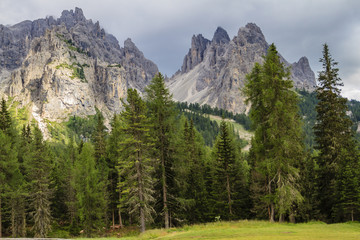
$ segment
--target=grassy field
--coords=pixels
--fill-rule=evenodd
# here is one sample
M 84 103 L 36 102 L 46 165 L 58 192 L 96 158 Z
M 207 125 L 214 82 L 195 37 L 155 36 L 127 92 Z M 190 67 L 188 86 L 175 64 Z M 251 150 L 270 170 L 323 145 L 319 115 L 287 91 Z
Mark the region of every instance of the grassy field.
M 161 229 L 149 230 L 140 235 L 131 237 L 115 238 L 104 238 L 100 240 L 125 239 L 129 240 L 146 239 L 228 239 L 238 239 L 242 240 L 246 239 L 257 240 L 303 240 L 301 239 L 308 240 L 323 239 L 330 240 L 341 240 L 360 239 L 360 223 L 355 223 L 327 224 L 319 222 L 314 222 L 301 224 L 275 223 L 272 224 L 264 221 L 239 221 L 237 222 L 227 222 L 211 223 L 200 225 L 188 226 L 181 228 L 175 228 L 167 230 Z
M 250 147 L 250 141 L 253 136 L 253 133 L 244 129 L 244 127 L 240 124 L 236 123 L 234 120 L 230 119 L 226 119 L 224 120 L 230 123 L 231 123 L 235 131 L 238 133 L 240 138 L 246 140 L 249 144 L 242 150 L 248 151 Z M 220 123 L 222 119 L 221 117 L 212 115 L 206 114 L 211 120 L 215 120 L 218 124 L 220 127 Z

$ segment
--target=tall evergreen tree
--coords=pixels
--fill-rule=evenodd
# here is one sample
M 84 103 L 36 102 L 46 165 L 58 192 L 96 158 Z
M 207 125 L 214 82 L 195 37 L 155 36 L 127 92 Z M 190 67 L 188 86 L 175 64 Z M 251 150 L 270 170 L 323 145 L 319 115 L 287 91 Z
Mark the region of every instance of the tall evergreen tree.
M 152 80 L 146 89 L 147 97 L 147 104 L 152 125 L 152 135 L 155 139 L 154 152 L 154 158 L 158 158 L 158 163 L 156 168 L 157 178 L 160 182 L 156 185 L 160 186 L 159 192 L 161 196 L 160 204 L 162 204 L 161 208 L 164 218 L 164 225 L 166 229 L 169 228 L 170 224 L 169 212 L 171 207 L 169 203 L 171 196 L 170 190 L 173 189 L 174 183 L 173 163 L 174 161 L 174 139 L 173 135 L 176 130 L 175 127 L 175 106 L 170 93 L 168 89 L 166 88 L 163 75 L 159 72 Z
M 111 124 L 112 130 L 109 136 L 107 143 L 107 149 L 109 161 L 109 190 L 110 209 L 112 212 L 112 217 L 113 227 L 115 227 L 115 212 L 117 211 L 119 227 L 122 228 L 123 226 L 123 216 L 122 218 L 124 207 L 121 201 L 123 198 L 121 187 L 118 185 L 122 182 L 119 178 L 118 164 L 121 154 L 120 150 L 121 146 L 120 144 L 123 140 L 123 135 L 121 131 L 121 122 L 119 116 L 115 114 L 112 120 Z
M 100 170 L 96 168 L 96 162 L 94 156 L 94 150 L 90 143 L 85 143 L 82 148 L 81 152 L 78 159 L 75 164 L 75 183 L 76 195 L 78 202 L 78 210 L 81 223 L 80 223 L 83 227 L 85 234 L 89 237 L 93 236 L 94 232 L 99 231 L 104 224 L 105 206 L 105 201 L 103 191 L 105 185 L 100 174 Z
M 33 230 L 35 234 L 35 237 L 46 237 L 51 227 L 50 223 L 51 221 L 50 199 L 52 194 L 52 190 L 50 188 L 50 176 L 52 168 L 51 160 L 50 159 L 47 145 L 44 143 L 42 134 L 40 129 L 36 126 L 34 128 L 34 137 L 30 145 L 30 150 L 27 156 L 24 156 L 25 158 L 27 174 L 27 180 L 30 186 L 30 203 L 32 211 L 33 220 L 34 220 Z
M 176 188 L 179 193 L 180 205 L 179 209 L 175 215 L 178 218 L 191 224 L 213 220 L 212 210 L 213 205 L 207 201 L 208 196 L 205 181 L 205 159 L 204 142 L 200 134 L 196 131 L 192 119 L 189 123 L 186 119 L 184 123 L 183 133 L 180 139 L 180 143 L 178 156 L 180 159 L 176 163 L 177 172 L 176 170 L 177 177 L 176 177 L 178 186 Z
M 126 182 L 127 188 L 121 190 L 126 194 L 128 194 L 127 205 L 129 206 L 130 214 L 136 214 L 135 216 L 139 219 L 140 227 L 140 231 L 144 232 L 146 227 L 146 223 L 152 220 L 152 214 L 154 211 L 152 204 L 154 200 L 153 197 L 153 185 L 154 183 L 152 178 L 153 164 L 150 158 L 150 149 L 153 141 L 150 137 L 149 132 L 150 127 L 146 115 L 147 110 L 145 102 L 141 98 L 136 90 L 128 88 L 127 103 L 123 102 L 125 110 L 120 115 L 124 125 L 121 130 L 126 137 L 121 143 L 122 147 L 122 156 L 119 162 L 119 172 Z
M 107 178 L 108 165 L 106 161 L 106 127 L 105 127 L 103 118 L 101 114 L 98 114 L 97 117 L 96 127 L 94 133 L 93 131 L 92 140 L 94 144 L 94 150 L 95 150 L 94 154 L 97 166 L 101 170 L 101 174 L 103 174 L 104 179 Z
M 233 211 L 232 207 L 233 203 L 233 185 L 235 178 L 235 164 L 236 160 L 235 151 L 235 147 L 232 139 L 230 135 L 229 128 L 226 122 L 222 119 L 220 126 L 220 132 L 217 140 L 214 146 L 214 151 L 216 168 L 215 175 L 215 184 L 216 186 L 215 191 L 217 195 L 217 200 L 218 204 L 217 207 L 221 212 L 224 218 L 228 220 L 233 218 Z
M 4 200 L 10 200 L 12 196 L 16 193 L 16 189 L 13 187 L 16 186 L 16 178 L 20 174 L 18 166 L 16 149 L 12 145 L 11 141 L 12 141 L 10 137 L 3 132 L 3 130 L 0 130 L 0 189 L 0 238 L 2 234 L 2 211 Z
M 298 100 L 296 94 L 292 89 L 292 81 L 289 79 L 290 73 L 280 61 L 275 45 L 271 44 L 265 57 L 263 65 L 256 64 L 252 71 L 247 77 L 247 81 L 244 92 L 247 96 L 247 101 L 252 103 L 250 116 L 255 126 L 255 135 L 252 141 L 251 156 L 255 171 L 257 171 L 260 184 L 260 200 L 268 205 L 270 221 L 274 221 L 276 210 L 281 222 L 286 214 L 292 211 L 293 204 L 301 201 L 302 197 L 298 189 L 297 183 L 299 176 L 297 162 L 302 161 L 303 157 L 303 144 L 300 118 L 298 114 Z M 264 196 L 264 190 L 268 193 Z
M 316 160 L 319 167 L 317 183 L 317 190 L 319 202 L 318 207 L 320 211 L 320 219 L 326 221 L 333 221 L 335 207 L 336 203 L 339 198 L 336 189 L 338 174 L 341 166 L 341 171 L 348 171 L 359 160 L 353 143 L 353 137 L 351 129 L 352 123 L 346 113 L 348 109 L 346 104 L 347 100 L 340 95 L 341 91 L 339 87 L 343 86 L 336 67 L 338 63 L 334 61 L 329 51 L 328 44 L 323 44 L 323 56 L 320 60 L 323 66 L 323 70 L 319 74 L 318 80 L 319 84 L 316 90 L 319 102 L 316 107 L 317 115 L 317 120 L 314 128 L 316 144 L 315 148 L 320 152 Z M 356 173 L 348 173 L 350 176 Z

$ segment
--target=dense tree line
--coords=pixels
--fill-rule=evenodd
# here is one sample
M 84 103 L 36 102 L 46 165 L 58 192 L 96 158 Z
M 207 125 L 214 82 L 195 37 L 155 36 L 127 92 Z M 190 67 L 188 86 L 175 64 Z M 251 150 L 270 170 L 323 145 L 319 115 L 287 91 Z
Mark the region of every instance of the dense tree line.
M 34 122 L 19 128 L 9 112 L 7 102 L 2 99 L 0 115 L 0 235 L 18 237 L 33 236 L 37 237 L 56 236 L 60 237 L 104 235 L 113 229 L 137 225 L 142 232 L 148 227 L 170 227 L 221 220 L 252 219 L 263 219 L 294 222 L 316 220 L 331 222 L 358 220 L 360 216 L 359 155 L 352 120 L 357 118 L 356 104 L 340 97 L 338 70 L 325 44 L 322 61 L 324 69 L 319 75 L 319 86 L 315 93 L 294 92 L 289 71 L 280 60 L 275 45 L 271 44 L 262 65 L 256 64 L 247 78 L 244 93 L 251 104 L 250 117 L 254 134 L 249 153 L 241 151 L 242 144 L 232 128 L 224 119 L 217 125 L 201 115 L 203 113 L 235 118 L 235 115 L 205 106 L 175 103 L 164 83 L 164 78 L 159 72 L 147 88 L 143 99 L 136 90 L 129 88 L 123 111 L 113 116 L 110 132 L 105 126 L 103 116 L 99 112 L 87 122 L 72 116 L 68 124 L 73 133 L 68 144 L 44 141 L 41 130 Z M 207 143 L 201 131 L 206 132 L 216 128 Z M 349 117 L 348 108 L 354 112 Z M 310 131 L 312 136 L 304 138 Z M 301 101 L 299 95 L 304 96 Z
M 208 114 L 234 120 L 236 122 L 242 125 L 243 125 L 246 130 L 250 130 L 251 126 L 251 121 L 249 117 L 244 113 L 239 114 L 239 113 L 234 114 L 233 112 L 226 110 L 217 108 L 217 107 L 213 108 L 210 106 L 206 104 L 201 105 L 198 103 L 190 103 L 190 104 L 186 102 L 176 102 L 176 107 L 181 111 L 189 110 L 196 113 L 203 114 Z

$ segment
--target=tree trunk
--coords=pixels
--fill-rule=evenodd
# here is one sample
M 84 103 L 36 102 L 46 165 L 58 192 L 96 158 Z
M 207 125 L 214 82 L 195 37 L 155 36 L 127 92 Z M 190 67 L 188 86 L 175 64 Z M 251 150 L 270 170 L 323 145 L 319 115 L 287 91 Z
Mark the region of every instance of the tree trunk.
M 227 183 L 226 181 L 226 187 L 227 191 L 228 199 L 229 213 L 231 217 L 232 215 L 232 210 L 231 199 L 230 184 L 229 176 L 227 173 L 226 179 Z
M 295 223 L 296 222 L 294 213 L 291 213 L 289 217 L 290 224 L 291 223 Z
M 123 228 L 123 226 L 121 214 L 121 187 L 119 187 L 119 206 L 118 210 L 119 224 L 120 228 Z
M 280 224 L 281 223 L 284 222 L 284 214 L 280 214 L 279 219 Z
M 273 208 L 275 208 L 273 203 L 271 203 L 270 206 L 271 211 L 270 222 L 274 222 L 275 220 L 274 221 L 275 217 L 274 219 L 275 215 L 275 209 Z
M 274 218 L 275 212 L 274 207 L 274 203 L 271 202 L 270 205 L 270 222 L 274 222 Z M 269 179 L 268 182 L 269 180 L 268 185 L 269 195 L 271 195 L 271 190 L 272 192 L 271 186 L 271 182 L 269 177 Z
M 118 210 L 119 224 L 120 228 L 123 228 L 123 226 L 121 214 L 121 188 L 119 185 L 119 205 Z M 119 173 L 119 182 L 121 179 L 121 177 Z
M 167 203 L 167 191 L 166 180 L 165 165 L 164 156 L 162 156 L 162 177 L 163 195 L 163 205 L 164 213 L 165 229 L 168 229 L 169 227 L 169 215 Z
M 2 214 L 1 210 L 2 210 L 1 200 L 2 200 L 0 195 L 0 238 L 2 238 Z
M 352 208 L 351 213 L 351 217 L 353 223 L 354 220 L 354 210 Z
M 138 157 L 136 165 L 138 178 L 139 189 L 138 193 L 139 192 L 140 210 L 140 233 L 145 232 L 146 227 L 145 224 L 145 217 L 144 208 L 143 203 L 144 205 L 143 186 L 141 170 L 141 163 L 140 154 L 138 151 Z
M 114 217 L 115 213 L 114 209 L 112 209 L 112 226 L 114 231 L 115 229 L 115 215 Z

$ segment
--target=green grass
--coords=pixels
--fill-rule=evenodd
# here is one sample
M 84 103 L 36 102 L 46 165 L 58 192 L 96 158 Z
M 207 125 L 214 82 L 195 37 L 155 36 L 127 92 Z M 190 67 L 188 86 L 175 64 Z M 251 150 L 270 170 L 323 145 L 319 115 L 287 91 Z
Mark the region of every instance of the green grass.
M 66 63 L 62 63 L 56 66 L 56 69 L 65 68 L 72 70 L 72 74 L 70 77 L 71 79 L 78 78 L 82 81 L 80 82 L 87 82 L 84 72 L 83 67 L 87 67 L 89 66 L 88 64 L 84 64 L 82 65 L 79 63 L 74 62 L 70 65 Z
M 240 124 L 231 119 L 225 119 L 225 121 L 231 124 L 233 128 L 238 134 L 240 138 L 244 140 L 246 144 L 245 144 L 246 146 L 244 150 L 248 150 L 250 146 L 250 141 L 253 134 L 252 132 L 248 131 Z M 208 114 L 206 114 L 207 117 L 208 115 L 210 119 L 216 121 L 220 127 L 220 125 L 222 119 L 221 117 Z
M 236 239 L 243 240 L 247 239 L 256 240 L 303 240 L 301 239 L 308 240 L 323 239 L 330 240 L 340 240 L 360 239 L 360 223 L 352 223 L 330 224 L 330 225 L 320 222 L 314 222 L 298 224 L 280 223 L 271 223 L 264 221 L 239 221 L 237 222 L 228 222 L 210 223 L 201 225 L 187 226 L 180 228 L 174 228 L 167 230 L 163 229 L 149 230 L 144 233 L 137 236 L 133 236 L 115 239 L 126 239 L 130 240 L 145 239 L 218 239 Z M 116 238 L 96 238 L 103 240 L 111 240 Z

